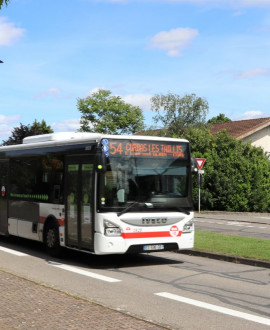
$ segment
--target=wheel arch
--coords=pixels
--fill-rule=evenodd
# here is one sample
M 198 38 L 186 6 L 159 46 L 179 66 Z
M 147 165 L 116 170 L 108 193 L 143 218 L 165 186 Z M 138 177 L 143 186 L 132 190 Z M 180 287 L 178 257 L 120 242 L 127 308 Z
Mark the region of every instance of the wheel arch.
M 46 219 L 44 224 L 43 231 L 43 237 L 42 235 L 43 242 L 45 242 L 45 238 L 46 232 L 48 229 L 49 228 L 53 226 L 57 228 L 59 232 L 59 225 L 57 220 L 55 216 L 53 215 L 49 215 Z

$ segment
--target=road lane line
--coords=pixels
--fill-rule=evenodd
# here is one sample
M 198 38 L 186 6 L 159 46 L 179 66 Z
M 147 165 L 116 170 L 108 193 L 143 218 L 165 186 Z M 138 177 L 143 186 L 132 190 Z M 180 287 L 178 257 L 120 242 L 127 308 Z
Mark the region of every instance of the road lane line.
M 8 248 L 2 247 L 0 247 L 0 250 L 4 252 L 12 254 L 18 256 L 28 256 L 27 254 L 14 250 Z
M 159 293 L 155 293 L 155 295 L 174 300 L 180 302 L 192 305 L 198 307 L 206 309 L 225 314 L 232 316 L 237 317 L 250 321 L 266 325 L 270 325 L 270 319 L 250 314 L 242 312 L 237 311 L 219 306 L 192 299 L 165 292 L 161 292 Z
M 62 264 L 49 264 L 52 266 L 65 270 L 82 275 L 96 279 L 112 283 L 117 282 L 121 282 L 121 280 L 101 275 L 91 272 L 83 270 L 70 266 Z

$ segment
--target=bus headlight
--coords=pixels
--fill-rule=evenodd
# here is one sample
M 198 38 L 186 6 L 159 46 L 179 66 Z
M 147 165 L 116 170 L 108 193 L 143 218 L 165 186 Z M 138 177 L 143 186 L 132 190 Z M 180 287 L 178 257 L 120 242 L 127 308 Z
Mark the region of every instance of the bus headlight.
M 121 231 L 120 227 L 119 227 L 113 223 L 107 220 L 104 220 L 104 234 L 107 236 L 121 236 Z
M 184 225 L 183 229 L 183 233 L 189 233 L 193 231 L 193 226 L 194 222 L 193 224 L 193 219 L 189 221 Z

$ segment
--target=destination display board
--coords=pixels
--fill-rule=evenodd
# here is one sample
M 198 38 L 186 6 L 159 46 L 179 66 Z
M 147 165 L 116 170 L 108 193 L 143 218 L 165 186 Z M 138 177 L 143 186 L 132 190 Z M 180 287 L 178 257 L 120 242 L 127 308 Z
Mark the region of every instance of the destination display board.
M 185 142 L 177 142 L 149 141 L 127 140 L 111 140 L 103 139 L 102 142 L 103 149 L 107 157 L 132 156 L 156 158 L 182 158 L 187 159 L 189 150 L 188 149 L 188 144 Z

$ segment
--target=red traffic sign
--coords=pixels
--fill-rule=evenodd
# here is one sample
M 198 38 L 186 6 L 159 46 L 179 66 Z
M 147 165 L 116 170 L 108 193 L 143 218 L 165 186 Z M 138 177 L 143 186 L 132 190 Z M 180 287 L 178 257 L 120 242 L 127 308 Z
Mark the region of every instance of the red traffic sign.
M 199 170 L 201 170 L 206 160 L 205 158 L 196 158 L 197 166 Z

